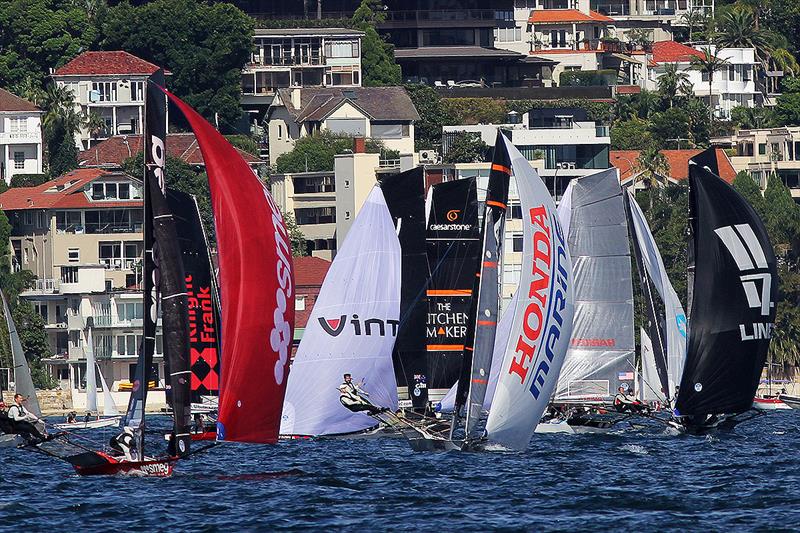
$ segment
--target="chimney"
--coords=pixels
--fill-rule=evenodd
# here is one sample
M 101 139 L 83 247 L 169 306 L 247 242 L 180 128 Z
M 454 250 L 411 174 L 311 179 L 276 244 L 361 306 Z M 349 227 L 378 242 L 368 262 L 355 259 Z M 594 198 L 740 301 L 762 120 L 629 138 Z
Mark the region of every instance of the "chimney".
M 355 154 L 366 153 L 365 137 L 354 137 L 353 142 L 353 153 Z
M 301 108 L 301 89 L 298 87 L 293 87 L 291 90 L 291 102 L 293 107 L 298 110 Z

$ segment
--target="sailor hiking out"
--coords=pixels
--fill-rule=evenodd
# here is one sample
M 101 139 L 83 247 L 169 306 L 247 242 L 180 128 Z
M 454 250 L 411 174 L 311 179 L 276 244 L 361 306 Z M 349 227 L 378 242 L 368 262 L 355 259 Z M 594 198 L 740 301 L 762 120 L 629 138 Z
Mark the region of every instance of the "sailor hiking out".
M 343 382 L 338 388 L 342 405 L 353 412 L 358 412 L 367 411 L 369 415 L 376 415 L 389 409 L 375 406 L 368 399 L 369 394 L 363 389 L 363 381 L 357 384 L 353 382 L 351 374 L 345 373 Z
M 614 407 L 618 412 L 639 413 L 643 413 L 648 411 L 648 406 L 640 401 L 627 394 L 624 388 L 620 386 L 614 400 Z
M 21 394 L 16 394 L 14 397 L 15 404 L 8 410 L 8 418 L 12 421 L 13 432 L 18 434 L 24 438 L 29 444 L 37 444 L 47 440 L 47 436 L 38 430 L 35 424 L 45 424 L 41 420 L 23 406 L 25 399 Z
M 135 461 L 136 459 L 135 455 L 136 453 L 134 449 L 135 445 L 134 432 L 130 427 L 125 427 L 122 433 L 110 439 L 109 445 L 113 450 L 123 455 L 126 461 Z

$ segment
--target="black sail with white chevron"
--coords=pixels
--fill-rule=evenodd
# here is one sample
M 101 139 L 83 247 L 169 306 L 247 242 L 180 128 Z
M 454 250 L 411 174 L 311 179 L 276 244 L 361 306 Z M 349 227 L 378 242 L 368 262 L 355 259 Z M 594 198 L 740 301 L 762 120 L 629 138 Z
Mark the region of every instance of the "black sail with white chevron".
M 693 254 L 695 265 L 689 326 L 688 352 L 676 405 L 680 415 L 729 414 L 747 411 L 751 406 L 766 358 L 775 317 L 778 278 L 775 255 L 763 223 L 748 202 L 708 167 L 691 163 L 689 177 L 690 228 L 691 232 L 690 250 Z

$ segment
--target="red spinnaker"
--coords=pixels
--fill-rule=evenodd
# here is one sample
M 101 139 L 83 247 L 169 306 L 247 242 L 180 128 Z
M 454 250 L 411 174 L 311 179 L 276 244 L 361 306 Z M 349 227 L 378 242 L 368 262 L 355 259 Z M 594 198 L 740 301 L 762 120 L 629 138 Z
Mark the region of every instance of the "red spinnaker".
M 222 317 L 222 377 L 219 402 L 218 439 L 243 442 L 272 443 L 277 442 L 287 378 L 294 323 L 294 279 L 291 258 L 291 244 L 281 213 L 267 189 L 233 147 L 201 116 L 177 97 L 167 92 L 169 98 L 182 111 L 195 134 L 205 162 L 210 186 L 218 247 Z

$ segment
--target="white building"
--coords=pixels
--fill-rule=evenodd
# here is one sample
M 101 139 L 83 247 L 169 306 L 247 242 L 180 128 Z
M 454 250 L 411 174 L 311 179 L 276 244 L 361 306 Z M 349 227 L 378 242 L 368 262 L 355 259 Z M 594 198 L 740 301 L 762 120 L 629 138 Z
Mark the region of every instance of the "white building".
M 57 85 L 69 88 L 74 94 L 76 111 L 86 114 L 95 113 L 101 116 L 106 125 L 100 130 L 92 133 L 83 127 L 77 135 L 76 140 L 80 149 L 85 149 L 99 141 L 115 135 L 132 134 L 141 134 L 142 130 L 146 81 L 159 67 L 124 51 L 94 51 L 83 53 L 53 73 L 52 77 Z
M 409 96 L 402 87 L 354 87 L 349 89 L 337 88 L 295 88 L 278 90 L 265 118 L 268 127 L 269 161 L 273 166 L 279 156 L 292 150 L 296 140 L 319 131 L 327 131 L 358 137 L 364 137 L 381 141 L 387 149 L 397 151 L 402 155 L 414 153 L 414 123 L 419 116 Z
M 8 184 L 15 174 L 31 174 L 42 173 L 42 130 L 41 125 L 42 111 L 31 103 L 0 88 L 0 178 Z
M 718 49 L 713 45 L 709 46 L 711 53 L 727 61 L 726 67 L 715 73 L 711 79 L 711 87 L 709 92 L 709 75 L 692 68 L 691 57 L 704 57 L 703 51 L 671 40 L 653 43 L 652 53 L 649 57 L 647 76 L 642 80 L 642 87 L 649 90 L 658 90 L 658 80 L 664 73 L 668 64 L 677 64 L 679 71 L 687 73 L 694 95 L 701 98 L 708 104 L 709 98 L 717 116 L 729 119 L 731 110 L 736 106 L 755 107 L 764 103 L 764 96 L 756 84 L 756 71 L 758 64 L 755 58 L 755 51 L 751 48 L 728 48 Z

